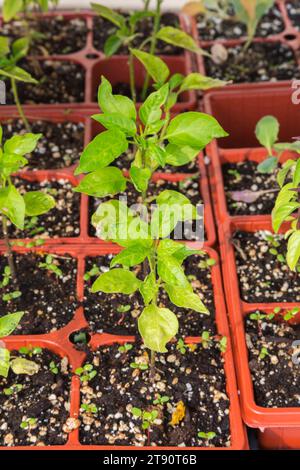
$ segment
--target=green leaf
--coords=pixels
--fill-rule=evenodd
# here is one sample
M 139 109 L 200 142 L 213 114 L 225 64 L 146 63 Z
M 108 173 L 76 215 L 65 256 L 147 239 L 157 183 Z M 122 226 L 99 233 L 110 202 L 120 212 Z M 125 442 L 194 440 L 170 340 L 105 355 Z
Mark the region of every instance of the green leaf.
M 146 160 L 147 164 L 152 170 L 153 171 L 157 169 L 160 166 L 164 168 L 166 161 L 166 152 L 164 148 L 160 147 L 160 145 L 159 144 L 150 142 L 146 151 Z
M 124 24 L 125 20 L 123 16 L 103 5 L 94 3 L 91 3 L 91 6 L 95 13 L 96 13 L 107 20 L 111 22 L 117 26 L 120 27 Z
M 10 50 L 9 45 L 9 39 L 8 37 L 0 36 L 0 58 L 4 57 L 9 54 Z
M 141 285 L 140 284 L 139 290 L 143 298 L 145 305 L 147 305 L 157 296 L 158 292 L 158 285 L 157 285 L 155 276 L 153 272 L 151 272 L 145 279 Z
M 176 191 L 172 190 L 165 190 L 160 193 L 156 199 L 158 206 L 167 206 L 175 208 L 178 214 L 179 220 L 183 221 L 188 220 L 197 219 L 198 217 L 197 210 L 195 206 L 193 206 L 188 198 L 182 194 Z
M 170 256 L 174 257 L 180 264 L 189 256 L 203 254 L 202 250 L 195 250 L 190 248 L 186 245 L 182 243 L 169 239 L 165 239 L 160 241 L 157 251 L 159 257 Z
M 120 293 L 124 294 L 129 295 L 133 293 L 140 287 L 141 281 L 137 279 L 134 273 L 125 269 L 117 268 L 102 274 L 94 283 L 90 291 L 94 293 L 101 291 L 105 293 Z
M 275 206 L 272 212 L 272 225 L 275 232 L 277 233 L 279 229 L 282 224 L 294 211 L 300 207 L 300 203 L 296 202 L 290 202 L 283 205 Z
M 25 208 L 25 212 L 27 216 L 38 216 L 46 213 L 50 210 L 54 208 L 56 204 L 55 199 L 51 195 L 38 191 L 31 192 L 27 192 L 24 196 Z
M 167 43 L 202 55 L 208 55 L 203 49 L 199 48 L 193 38 L 181 30 L 170 26 L 167 26 L 160 29 L 156 36 L 159 39 Z
M 209 312 L 203 303 L 198 295 L 190 290 L 191 289 L 180 288 L 177 286 L 165 285 L 165 289 L 169 297 L 171 302 L 177 306 L 193 310 L 197 312 L 209 315 Z
M 287 263 L 290 269 L 294 271 L 298 263 L 300 256 L 300 230 L 296 230 L 290 237 L 288 241 L 287 252 L 287 258 L 286 256 Z
M 300 150 L 300 140 L 295 142 L 289 143 L 279 143 L 274 145 L 274 149 L 279 152 L 287 151 L 298 152 L 299 154 Z
M 1 71 L 1 75 L 26 83 L 38 84 L 38 81 L 33 78 L 29 73 L 19 67 L 15 66 L 7 66 L 9 67 L 2 68 Z
M 92 118 L 103 125 L 107 129 L 113 129 L 111 130 L 117 129 L 125 134 L 129 136 L 133 136 L 137 133 L 136 125 L 135 121 L 119 114 L 112 113 L 109 115 L 103 114 L 93 115 Z
M 77 187 L 73 189 L 76 192 L 80 192 L 89 195 L 89 196 L 100 197 L 112 196 L 119 193 L 124 191 L 126 189 L 127 181 L 123 175 L 122 171 L 117 168 L 110 167 L 100 169 L 89 174 L 82 180 Z
M 0 160 L 0 171 L 3 177 L 5 178 L 18 171 L 25 166 L 28 162 L 28 160 L 22 156 L 17 155 L 13 154 L 9 154 L 5 153 Z
M 38 141 L 42 136 L 42 134 L 36 134 L 29 133 L 22 135 L 16 135 L 11 138 L 5 142 L 4 147 L 4 153 L 14 154 L 22 156 L 30 153 L 35 150 Z
M 178 92 L 180 93 L 190 90 L 208 90 L 213 88 L 217 88 L 225 86 L 231 82 L 220 80 L 205 76 L 199 73 L 192 73 L 185 77 Z
M 119 264 L 126 267 L 130 267 L 135 266 L 143 262 L 150 252 L 150 250 L 147 250 L 143 244 L 139 245 L 137 241 L 133 246 L 128 247 L 123 250 L 113 258 L 110 267 L 114 267 Z
M 215 138 L 219 138 L 229 136 L 222 128 L 216 120 L 216 119 L 209 115 L 203 113 L 193 112 L 186 112 L 188 113 L 181 114 L 175 117 L 171 122 L 167 130 L 167 134 L 165 138 L 169 140 L 169 142 L 180 147 L 188 146 L 200 150 L 210 143 Z
M 187 146 L 180 147 L 174 144 L 169 143 L 166 148 L 166 163 L 173 166 L 182 166 L 189 163 L 194 160 L 199 153 L 198 149 L 197 149 Z
M 104 114 L 118 114 L 134 120 L 136 119 L 136 109 L 134 103 L 130 98 L 120 95 L 113 95 L 111 85 L 107 79 L 103 75 L 101 79 L 101 84 L 98 91 L 98 102 L 101 109 Z
M 39 371 L 40 366 L 34 362 L 28 360 L 24 358 L 18 357 L 20 358 L 13 359 L 11 362 L 11 367 L 14 373 L 18 375 L 18 374 L 22 374 L 31 376 L 35 374 Z
M 128 149 L 128 143 L 124 133 L 117 129 L 111 129 L 101 133 L 90 142 L 84 150 L 81 156 L 79 165 L 75 171 L 75 175 L 82 173 L 86 173 L 106 167 Z
M 137 49 L 130 49 L 132 53 L 144 66 L 150 76 L 154 81 L 155 83 L 164 84 L 170 75 L 170 71 L 168 67 L 162 59 L 149 53 L 141 51 Z
M 10 186 L 0 190 L 0 210 L 4 215 L 8 217 L 11 222 L 19 229 L 23 230 L 24 226 L 25 212 L 25 203 L 23 198 L 14 186 Z
M 105 42 L 104 47 L 104 53 L 106 57 L 110 57 L 116 53 L 119 49 L 122 44 L 122 39 L 120 38 L 116 35 L 110 35 Z
M 9 336 L 16 328 L 20 322 L 24 314 L 24 312 L 15 312 L 17 313 L 8 314 L 4 316 L 0 317 L 0 338 L 3 338 Z
M 9 350 L 4 348 L 0 348 L 0 376 L 7 378 L 8 376 L 10 365 L 10 352 Z
M 22 12 L 23 8 L 23 0 L 4 0 L 3 7 L 3 17 L 5 22 L 7 22 L 15 18 L 18 13 Z
M 149 168 L 139 168 L 133 165 L 132 165 L 130 169 L 130 176 L 133 183 L 137 191 L 142 192 L 146 191 L 148 187 L 149 181 L 151 177 L 151 172 Z
M 290 159 L 286 161 L 282 167 L 278 172 L 277 177 L 277 181 L 279 186 L 282 187 L 286 178 L 287 175 L 291 169 L 295 164 L 295 161 Z
M 191 289 L 191 287 L 186 277 L 183 269 L 178 261 L 174 257 L 170 256 L 158 257 L 158 273 L 161 278 L 165 283 L 170 285 L 184 288 Z
M 300 157 L 297 161 L 293 177 L 293 184 L 294 188 L 297 188 L 300 184 Z
M 277 157 L 271 156 L 270 156 L 258 165 L 257 169 L 260 173 L 264 174 L 268 174 L 273 172 L 274 168 L 275 170 L 278 164 L 278 160 Z
M 265 116 L 260 119 L 256 126 L 255 134 L 260 144 L 266 148 L 271 155 L 273 146 L 278 139 L 279 131 L 279 122 L 275 117 L 271 116 Z
M 17 61 L 24 57 L 28 54 L 29 47 L 30 45 L 30 41 L 29 37 L 22 37 L 24 38 L 20 38 L 13 42 L 12 47 L 12 51 L 14 58 L 15 61 Z
M 169 85 L 165 84 L 157 91 L 150 94 L 145 101 L 141 106 L 139 112 L 139 116 L 141 120 L 144 125 L 148 125 L 153 124 L 160 120 L 162 115 L 162 106 L 165 104 L 168 97 L 169 89 Z
M 160 308 L 153 305 L 148 305 L 143 311 L 138 320 L 138 328 L 146 347 L 153 351 L 163 353 L 167 352 L 166 345 L 177 334 L 179 326 L 178 321 L 173 312 L 166 308 Z

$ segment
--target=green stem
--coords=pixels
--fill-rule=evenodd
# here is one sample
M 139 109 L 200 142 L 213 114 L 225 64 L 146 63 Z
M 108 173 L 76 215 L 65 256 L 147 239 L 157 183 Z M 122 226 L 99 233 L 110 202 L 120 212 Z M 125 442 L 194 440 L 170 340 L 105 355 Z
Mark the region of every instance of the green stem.
M 165 137 L 167 129 L 168 128 L 171 116 L 170 115 L 170 111 L 166 111 L 165 116 L 165 123 L 161 131 L 160 137 L 159 139 L 159 143 L 162 143 Z
M 148 12 L 149 11 L 150 1 L 151 0 L 145 0 L 144 4 L 145 2 L 144 12 Z
M 156 37 L 160 27 L 161 15 L 161 3 L 162 5 L 163 0 L 157 0 L 155 16 L 154 21 L 154 27 L 151 41 L 150 50 L 150 54 L 154 55 L 156 50 L 157 38 L 158 37 Z M 147 73 L 144 84 L 142 94 L 142 101 L 144 101 L 147 95 L 148 90 L 150 81 L 150 75 Z
M 136 97 L 135 78 L 134 61 L 134 57 L 132 53 L 130 51 L 129 60 L 129 64 L 130 82 L 130 87 L 132 99 L 136 104 Z
M 25 115 L 21 104 L 19 98 L 19 96 L 17 88 L 16 80 L 12 78 L 11 81 L 12 90 L 15 102 L 16 105 L 21 118 L 27 131 L 27 132 L 31 132 L 31 129 L 28 121 Z
M 11 246 L 8 234 L 7 219 L 7 218 L 3 213 L 2 215 L 2 222 L 3 232 L 7 253 L 8 261 L 12 277 L 15 282 L 16 280 L 16 273 Z

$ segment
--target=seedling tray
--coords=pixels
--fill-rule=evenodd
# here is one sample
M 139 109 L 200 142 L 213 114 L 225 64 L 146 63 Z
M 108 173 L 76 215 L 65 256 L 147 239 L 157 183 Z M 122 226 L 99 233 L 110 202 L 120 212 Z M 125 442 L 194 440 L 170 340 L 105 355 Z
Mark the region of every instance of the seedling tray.
M 248 362 L 248 354 L 244 324 L 244 319 L 246 315 L 257 310 L 270 313 L 277 307 L 287 310 L 300 305 L 292 302 L 282 303 L 248 303 L 241 300 L 235 258 L 234 248 L 230 241 L 231 237 L 236 230 L 254 232 L 258 230 L 267 230 L 272 231 L 270 218 L 266 217 L 259 220 L 254 217 L 244 217 L 225 221 L 219 228 L 219 235 L 224 285 L 229 316 L 229 320 L 233 342 L 233 347 L 243 420 L 250 427 L 258 429 L 259 442 L 262 447 L 268 449 L 296 449 L 300 447 L 300 408 L 266 408 L 256 405 L 251 375 Z
M 218 262 L 212 268 L 212 276 L 214 280 L 217 330 L 219 334 L 228 338 L 228 346 L 224 356 L 225 361 L 224 368 L 227 381 L 227 393 L 230 400 L 230 412 L 231 446 L 227 448 L 217 448 L 219 450 L 247 449 L 248 446 L 244 428 L 241 421 L 239 405 L 236 386 L 232 352 L 221 280 L 218 254 L 208 247 L 205 251 Z M 88 326 L 83 314 L 83 310 L 81 306 L 77 311 L 75 317 L 67 326 L 56 332 L 43 335 L 19 336 L 10 336 L 4 340 L 5 345 L 11 350 L 30 345 L 47 348 L 62 356 L 67 356 L 73 371 L 84 362 L 85 354 L 75 349 L 69 338 L 72 333 Z M 78 276 L 77 291 L 79 300 L 83 300 L 83 289 L 84 257 L 89 256 L 96 256 L 120 252 L 120 248 L 115 245 L 108 244 L 99 248 L 93 245 L 77 246 L 58 246 L 44 247 L 32 250 L 39 252 L 55 251 L 57 253 L 67 253 L 78 258 Z M 153 450 L 153 447 L 89 446 L 81 445 L 79 441 L 79 432 L 77 428 L 69 434 L 68 442 L 61 446 L 35 447 L 1 447 L 1 450 L 46 450 L 50 449 L 73 450 L 115 450 L 120 449 Z M 122 344 L 135 341 L 133 336 L 116 336 L 104 334 L 92 335 L 90 344 L 93 350 L 101 346 L 117 343 Z M 79 417 L 80 401 L 80 378 L 73 375 L 70 394 L 71 400 L 70 417 L 75 418 Z M 191 448 L 159 447 L 163 450 L 215 450 L 216 448 Z M 14 250 L 19 253 L 25 253 L 29 251 L 21 247 Z M 189 342 L 199 342 L 200 338 L 185 338 Z M 196 248 L 200 245 L 190 242 L 189 247 Z
M 300 33 L 294 25 L 288 15 L 285 2 L 281 0 L 277 1 L 277 5 L 281 13 L 282 19 L 284 23 L 284 30 L 279 34 L 268 36 L 268 39 L 257 37 L 254 39 L 253 43 L 280 43 L 287 46 L 293 50 L 298 64 L 300 65 L 299 51 L 300 43 Z M 202 49 L 209 49 L 216 43 L 222 44 L 225 47 L 232 47 L 244 44 L 246 39 L 246 38 L 227 40 L 229 39 L 217 39 L 213 41 L 204 41 L 199 36 L 196 19 L 192 17 L 189 17 L 191 27 L 192 35 Z M 262 82 L 239 84 L 233 84 L 226 87 L 226 90 L 240 90 L 244 92 L 259 87 L 266 89 L 270 88 L 271 89 L 277 84 L 273 82 L 270 81 L 266 82 Z M 207 75 L 204 58 L 198 54 L 196 59 L 198 71 L 204 75 Z M 290 86 L 291 80 L 286 80 L 281 82 Z

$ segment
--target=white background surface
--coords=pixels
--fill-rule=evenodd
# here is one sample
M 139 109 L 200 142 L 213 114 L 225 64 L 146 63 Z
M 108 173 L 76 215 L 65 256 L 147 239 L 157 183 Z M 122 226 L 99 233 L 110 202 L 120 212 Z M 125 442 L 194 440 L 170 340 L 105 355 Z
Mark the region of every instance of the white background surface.
M 92 0 L 96 3 L 101 3 L 112 8 L 116 7 L 125 9 L 132 8 L 140 8 L 143 4 L 142 0 Z M 60 0 L 60 7 L 68 9 L 69 8 L 88 8 L 90 4 L 90 0 Z M 188 1 L 186 0 L 164 0 L 163 7 L 165 9 L 174 10 L 178 9 Z M 155 5 L 155 0 L 151 0 L 152 4 Z M 0 0 L 0 7 L 2 4 L 4 0 Z

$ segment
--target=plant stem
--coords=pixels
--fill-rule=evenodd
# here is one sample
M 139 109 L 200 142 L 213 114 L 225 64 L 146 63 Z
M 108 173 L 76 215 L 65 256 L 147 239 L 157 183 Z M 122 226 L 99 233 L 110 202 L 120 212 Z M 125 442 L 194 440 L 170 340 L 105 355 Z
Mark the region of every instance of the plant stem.
M 145 3 L 144 12 L 148 12 L 150 4 L 150 0 L 145 0 L 144 3 Z
M 16 273 L 11 246 L 9 239 L 8 233 L 7 222 L 7 218 L 3 213 L 2 216 L 2 223 L 4 238 L 7 251 L 8 261 L 12 277 L 15 282 L 16 280 Z
M 15 102 L 19 113 L 22 120 L 27 131 L 27 132 L 31 132 L 31 129 L 28 121 L 25 115 L 21 104 L 19 98 L 19 96 L 17 88 L 16 80 L 12 78 L 11 80 L 12 90 Z
M 150 368 L 150 380 L 152 381 L 154 380 L 155 372 L 155 363 L 156 355 L 155 351 L 151 350 Z
M 150 54 L 154 55 L 156 49 L 157 39 L 156 37 L 160 27 L 161 15 L 161 5 L 163 1 L 164 0 L 157 0 L 156 9 L 154 20 L 154 27 L 152 36 L 151 41 L 150 50 Z M 147 73 L 144 84 L 142 94 L 142 101 L 144 101 L 146 97 L 149 86 L 150 80 L 150 75 Z
M 134 57 L 132 53 L 130 51 L 129 60 L 129 64 L 130 82 L 130 87 L 132 99 L 136 104 L 136 97 L 135 78 L 134 61 Z

